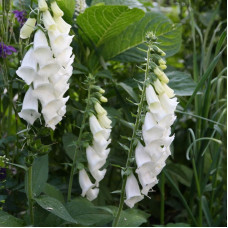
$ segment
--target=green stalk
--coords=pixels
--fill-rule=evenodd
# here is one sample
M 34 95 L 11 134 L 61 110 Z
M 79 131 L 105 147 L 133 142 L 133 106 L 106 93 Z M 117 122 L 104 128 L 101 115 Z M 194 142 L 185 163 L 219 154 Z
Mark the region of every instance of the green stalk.
M 165 212 L 164 214 L 165 210 L 165 177 L 164 172 L 162 172 L 160 180 L 160 185 L 161 197 L 160 212 L 160 224 L 163 225 L 164 225 L 164 216 Z
M 71 199 L 72 188 L 74 172 L 75 170 L 77 158 L 77 151 L 80 147 L 82 135 L 85 126 L 85 122 L 87 117 L 88 110 L 90 105 L 91 87 L 91 79 L 90 81 L 89 87 L 88 89 L 88 93 L 87 102 L 81 126 L 78 139 L 76 143 L 76 146 L 73 161 L 71 169 L 69 183 L 68 190 L 67 201 L 69 202 Z
M 134 143 L 138 129 L 140 121 L 143 106 L 144 98 L 145 100 L 146 85 L 146 81 L 148 77 L 150 53 L 149 49 L 147 52 L 147 62 L 146 67 L 145 76 L 142 93 L 140 102 L 138 108 L 137 113 L 134 130 L 133 129 L 132 139 L 130 144 L 130 148 L 128 154 L 126 165 L 126 170 L 130 167 L 132 154 L 133 154 Z M 124 202 L 125 190 L 127 178 L 127 174 L 123 176 L 123 181 L 122 185 L 120 201 L 117 213 L 113 222 L 113 226 L 115 227 L 118 226 L 119 221 Z
M 33 198 L 32 183 L 32 164 L 28 169 L 28 188 L 27 186 L 28 192 L 28 198 L 30 219 L 31 224 L 34 225 L 34 217 L 33 202 Z

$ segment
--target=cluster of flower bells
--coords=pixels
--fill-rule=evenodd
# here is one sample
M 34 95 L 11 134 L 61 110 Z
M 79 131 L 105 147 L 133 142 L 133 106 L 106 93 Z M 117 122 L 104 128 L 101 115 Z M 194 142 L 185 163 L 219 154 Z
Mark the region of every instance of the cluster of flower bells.
M 166 62 L 161 58 L 160 58 L 157 65 L 153 64 L 151 68 L 156 76 L 156 80 L 151 84 L 146 87 L 146 99 L 148 106 L 148 112 L 146 113 L 144 122 L 142 128 L 142 136 L 145 146 L 143 146 L 139 141 L 135 150 L 135 158 L 137 166 L 136 172 L 142 188 L 141 192 L 136 178 L 132 172 L 128 177 L 126 184 L 126 198 L 125 203 L 132 208 L 134 204 L 142 200 L 145 197 L 142 195 L 148 196 L 148 193 L 158 182 L 157 176 L 165 166 L 165 162 L 170 154 L 170 145 L 174 139 L 174 136 L 171 136 L 171 126 L 175 120 L 174 112 L 178 103 L 173 90 L 167 86 L 169 79 L 162 70 L 166 68 Z M 163 56 L 166 54 L 155 46 L 157 53 Z
M 26 120 L 29 124 L 33 124 L 35 120 L 41 116 L 38 110 L 38 99 L 42 106 L 41 112 L 44 118 L 46 126 L 51 128 L 54 130 L 56 125 L 61 121 L 66 112 L 66 103 L 69 97 L 63 97 L 65 93 L 69 88 L 68 79 L 71 77 L 73 69 L 72 64 L 74 60 L 74 56 L 72 52 L 72 48 L 70 46 L 73 36 L 69 36 L 71 25 L 67 24 L 63 19 L 63 11 L 58 6 L 56 2 L 52 2 L 51 5 L 52 16 L 50 11 L 48 10 L 48 6 L 45 0 L 40 0 L 38 3 L 42 18 L 41 22 L 45 25 L 43 29 L 40 24 L 36 26 L 35 27 L 36 19 L 33 18 L 29 18 L 21 29 L 20 36 L 23 39 L 28 39 L 36 27 L 37 29 L 34 36 L 34 41 L 33 43 L 25 55 L 19 68 L 16 72 L 18 76 L 24 80 L 29 87 L 29 88 L 25 95 L 21 112 L 19 114 L 20 117 Z
M 100 170 L 104 165 L 108 156 L 110 149 L 106 149 L 111 142 L 111 139 L 109 139 L 111 131 L 111 120 L 107 117 L 107 113 L 105 109 L 97 102 L 94 107 L 97 114 L 97 118 L 94 114 L 89 119 L 90 129 L 93 135 L 93 141 L 92 146 L 88 146 L 86 149 L 86 153 L 88 164 L 88 168 L 92 176 L 95 180 L 94 185 L 91 181 L 85 169 L 79 170 L 79 183 L 82 189 L 82 197 L 86 196 L 88 200 L 92 201 L 98 196 L 99 190 L 99 183 L 104 177 L 106 173 L 107 169 Z

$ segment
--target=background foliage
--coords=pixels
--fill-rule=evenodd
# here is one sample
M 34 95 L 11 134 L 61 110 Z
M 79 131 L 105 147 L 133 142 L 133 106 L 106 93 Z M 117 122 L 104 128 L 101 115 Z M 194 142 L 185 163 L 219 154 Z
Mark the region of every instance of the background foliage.
M 54 132 L 45 128 L 41 128 L 38 121 L 32 129 L 36 135 L 30 148 L 23 147 L 25 140 L 32 136 L 28 135 L 26 123 L 18 117 L 25 91 L 25 85 L 17 77 L 15 72 L 24 53 L 26 42 L 19 40 L 19 25 L 11 11 L 15 9 L 29 11 L 30 0 L 14 0 L 9 7 L 9 13 L 1 9 L 1 31 L 1 41 L 16 48 L 18 52 L 5 59 L 0 58 L 1 67 L 0 78 L 0 155 L 6 155 L 10 163 L 7 169 L 7 180 L 1 180 L 0 200 L 3 210 L 0 211 L 0 226 L 24 226 L 29 224 L 26 200 L 26 159 L 29 149 L 37 155 L 33 165 L 33 187 L 35 206 L 35 226 L 111 226 L 119 200 L 121 185 L 121 167 L 124 167 L 127 155 L 125 148 L 129 143 L 125 136 L 131 136 L 134 119 L 135 107 L 129 100 L 138 101 L 138 81 L 144 76 L 138 67 L 144 60 L 145 56 L 137 47 L 144 48 L 143 41 L 147 31 L 155 31 L 161 48 L 167 53 L 167 75 L 170 79 L 169 86 L 174 89 L 179 101 L 176 113 L 177 119 L 173 127 L 175 138 L 172 149 L 172 155 L 168 160 L 167 165 L 159 177 L 159 183 L 150 194 L 151 199 L 144 199 L 133 209 L 124 208 L 119 226 L 226 226 L 226 158 L 226 40 L 226 1 L 175 1 L 117 0 L 88 0 L 86 11 L 78 16 L 74 15 L 75 1 L 56 0 L 65 13 L 64 18 L 72 25 L 74 37 L 73 46 L 76 57 L 74 65 L 74 73 L 70 80 L 69 100 L 65 117 Z M 101 182 L 99 198 L 92 202 L 80 197 L 81 191 L 75 174 L 73 186 L 73 201 L 66 203 L 66 198 L 70 168 L 75 148 L 74 142 L 78 135 L 87 96 L 84 83 L 88 72 L 96 75 L 97 84 L 104 88 L 109 101 L 105 106 L 113 122 L 111 152 L 106 165 L 108 170 L 105 179 Z M 78 162 L 85 162 L 85 154 L 80 154 Z M 7 25 L 4 19 L 7 15 Z

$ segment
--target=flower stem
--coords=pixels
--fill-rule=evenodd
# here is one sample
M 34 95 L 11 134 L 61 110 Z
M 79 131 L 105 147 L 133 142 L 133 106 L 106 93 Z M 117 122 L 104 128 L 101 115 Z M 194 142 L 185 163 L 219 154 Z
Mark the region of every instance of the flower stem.
M 76 164 L 77 158 L 77 150 L 80 148 L 82 135 L 85 126 L 85 122 L 87 117 L 88 110 L 90 105 L 91 87 L 92 83 L 93 85 L 93 80 L 89 80 L 90 82 L 88 90 L 87 102 L 81 126 L 78 139 L 76 142 L 76 146 L 74 156 L 72 165 L 70 175 L 68 190 L 67 201 L 69 202 L 71 199 L 71 195 L 73 182 L 73 178 Z
M 146 83 L 149 73 L 149 66 L 150 52 L 148 48 L 147 55 L 147 61 L 145 75 L 141 97 L 140 102 L 138 106 L 137 114 L 131 141 L 126 164 L 126 170 L 130 167 L 132 154 L 133 154 L 134 143 L 138 130 L 140 122 L 141 115 L 145 98 L 146 88 Z M 113 226 L 116 227 L 117 227 L 120 219 L 120 217 L 124 202 L 125 190 L 126 183 L 127 179 L 127 175 L 124 175 L 123 177 L 123 181 L 122 185 L 120 201 L 119 206 L 117 213 L 113 222 Z
M 164 219 L 165 203 L 165 177 L 164 172 L 162 172 L 161 176 L 161 180 L 160 184 L 161 183 L 160 187 L 161 193 L 161 197 L 160 212 L 160 224 L 163 225 L 164 225 Z
M 33 203 L 33 199 L 32 184 L 32 164 L 28 169 L 28 183 L 27 181 L 28 185 L 28 202 L 29 206 L 30 220 L 31 224 L 34 225 L 34 216 Z

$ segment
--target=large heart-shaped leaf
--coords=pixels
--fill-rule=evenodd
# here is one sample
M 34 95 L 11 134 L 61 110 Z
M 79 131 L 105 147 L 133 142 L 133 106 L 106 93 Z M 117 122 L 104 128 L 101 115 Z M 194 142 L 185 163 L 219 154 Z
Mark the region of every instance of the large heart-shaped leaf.
M 24 225 L 24 221 L 13 216 L 1 210 L 0 211 L 0 227 L 20 227 Z
M 131 24 L 139 20 L 144 16 L 144 12 L 138 8 L 130 9 L 126 6 L 107 6 L 101 5 L 103 6 L 95 6 L 87 8 L 84 13 L 79 15 L 77 19 L 77 25 L 81 28 L 80 33 L 81 36 L 86 43 L 92 47 L 92 43 L 98 47 L 102 44 L 106 42 L 110 39 L 118 35 Z

